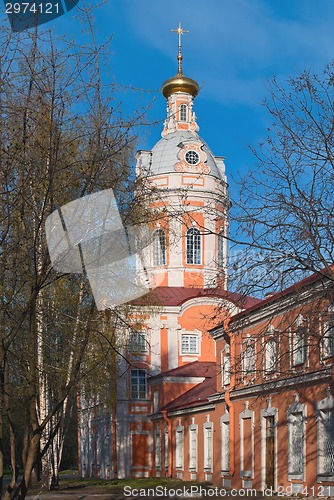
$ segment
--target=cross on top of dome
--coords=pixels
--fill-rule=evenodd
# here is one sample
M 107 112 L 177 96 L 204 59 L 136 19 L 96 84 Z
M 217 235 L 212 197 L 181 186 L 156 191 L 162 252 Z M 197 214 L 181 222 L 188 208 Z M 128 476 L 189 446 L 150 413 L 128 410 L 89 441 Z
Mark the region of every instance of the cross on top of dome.
M 182 58 L 183 60 L 182 51 L 182 35 L 185 33 L 189 33 L 189 31 L 188 30 L 184 30 L 181 25 L 181 22 L 179 22 L 179 25 L 177 29 L 173 29 L 170 31 L 178 33 L 178 58 L 177 56 L 178 62 L 178 73 L 181 74 L 182 74 Z

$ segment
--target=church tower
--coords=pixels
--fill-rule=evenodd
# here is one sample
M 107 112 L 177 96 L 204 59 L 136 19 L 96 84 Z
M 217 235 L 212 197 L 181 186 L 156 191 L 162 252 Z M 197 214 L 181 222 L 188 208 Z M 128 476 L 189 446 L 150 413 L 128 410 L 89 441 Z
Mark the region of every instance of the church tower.
M 182 50 L 181 39 L 184 32 L 180 25 L 176 31 L 179 39 L 178 48 L 178 74 L 162 83 L 162 93 L 167 101 L 167 114 L 161 138 L 151 151 L 137 151 L 137 175 L 146 177 L 149 185 L 155 194 L 151 208 L 164 209 L 166 216 L 153 224 L 153 242 L 150 255 L 145 259 L 149 264 L 148 273 L 152 286 L 159 286 L 193 288 L 227 288 L 226 257 L 227 253 L 226 242 L 229 203 L 224 162 L 223 158 L 214 156 L 205 142 L 198 134 L 199 128 L 194 110 L 194 100 L 200 89 L 196 81 L 185 76 L 182 69 Z

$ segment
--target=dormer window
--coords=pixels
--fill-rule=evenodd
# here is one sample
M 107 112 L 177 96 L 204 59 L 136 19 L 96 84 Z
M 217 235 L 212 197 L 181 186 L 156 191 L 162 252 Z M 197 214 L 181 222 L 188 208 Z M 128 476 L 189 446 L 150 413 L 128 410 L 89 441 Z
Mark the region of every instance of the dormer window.
M 180 106 L 180 121 L 185 122 L 187 121 L 187 105 L 183 103 Z

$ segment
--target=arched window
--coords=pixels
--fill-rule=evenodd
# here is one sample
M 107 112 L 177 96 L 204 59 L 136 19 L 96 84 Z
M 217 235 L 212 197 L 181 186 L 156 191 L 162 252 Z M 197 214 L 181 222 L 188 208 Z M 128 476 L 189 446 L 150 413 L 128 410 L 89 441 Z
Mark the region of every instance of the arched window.
M 187 232 L 187 264 L 201 264 L 201 238 L 200 231 L 196 228 L 190 228 Z
M 180 121 L 186 122 L 187 120 L 187 105 L 183 103 L 180 106 Z
M 161 229 L 157 229 L 159 230 L 154 231 L 153 238 L 153 265 L 156 266 L 161 266 L 166 264 L 166 239 L 165 232 Z
M 218 235 L 218 256 L 217 254 L 218 260 L 217 258 L 219 268 L 222 269 L 224 268 L 224 236 L 223 232 L 220 232 Z

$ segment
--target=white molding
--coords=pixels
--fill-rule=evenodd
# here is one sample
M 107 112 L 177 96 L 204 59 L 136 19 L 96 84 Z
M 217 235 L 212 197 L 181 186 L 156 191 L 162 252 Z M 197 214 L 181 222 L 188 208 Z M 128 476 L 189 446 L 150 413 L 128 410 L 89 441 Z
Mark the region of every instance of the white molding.
M 330 379 L 332 375 L 330 369 L 323 369 L 315 372 L 307 373 L 300 375 L 282 379 L 277 379 L 260 384 L 251 385 L 251 386 L 233 390 L 230 397 L 233 399 L 245 396 L 254 396 L 261 393 L 269 391 L 273 393 L 280 392 L 280 390 L 306 383 Z M 208 397 L 210 402 L 217 402 L 225 399 L 224 393 L 216 393 Z
M 269 407 L 261 410 L 260 419 L 261 450 L 261 488 L 265 490 L 266 484 L 266 417 L 274 416 L 275 433 L 274 440 L 275 451 L 274 454 L 274 491 L 276 491 L 277 485 L 277 469 L 278 459 L 277 455 L 278 451 L 277 432 L 278 416 L 278 409 L 276 408 Z M 270 402 L 270 398 L 268 401 Z
M 240 434 L 240 478 L 253 479 L 254 475 L 254 411 L 248 410 L 248 400 L 243 404 L 245 404 L 245 409 L 241 412 L 239 416 Z M 251 433 L 251 470 L 245 470 L 244 467 L 244 423 L 244 419 L 250 419 Z

